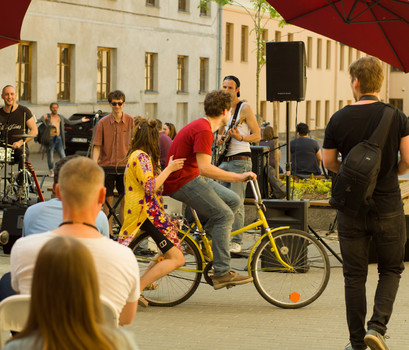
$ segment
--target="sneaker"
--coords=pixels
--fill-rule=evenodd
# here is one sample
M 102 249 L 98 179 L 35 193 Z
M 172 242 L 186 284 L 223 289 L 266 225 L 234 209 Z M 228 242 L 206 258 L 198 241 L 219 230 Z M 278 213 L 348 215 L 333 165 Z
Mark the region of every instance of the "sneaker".
M 240 253 L 242 249 L 241 245 L 240 244 L 235 242 L 231 242 L 230 247 L 230 253 Z
M 213 286 L 215 290 L 222 289 L 220 288 L 226 287 L 228 288 L 237 285 L 245 284 L 253 281 L 253 277 L 242 275 L 240 275 L 233 271 L 231 271 L 221 276 L 215 276 L 211 277 L 213 282 Z
M 344 350 L 358 350 L 355 348 L 349 343 L 345 348 Z
M 372 350 L 389 350 L 385 342 L 385 338 L 378 332 L 372 329 L 368 330 L 364 338 L 365 344 Z

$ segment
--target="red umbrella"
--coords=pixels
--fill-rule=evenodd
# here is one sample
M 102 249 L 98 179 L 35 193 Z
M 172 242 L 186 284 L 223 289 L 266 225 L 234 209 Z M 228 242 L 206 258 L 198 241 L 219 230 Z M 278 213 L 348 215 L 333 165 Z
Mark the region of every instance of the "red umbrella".
M 276 9 L 287 22 L 328 37 L 378 58 L 405 72 L 409 72 L 409 0 L 267 0 Z
M 31 0 L 16 0 L 12 1 L 6 0 L 0 0 L 0 8 L 2 8 L 2 17 L 0 21 L 0 49 L 18 43 L 20 40 L 20 32 L 22 23 L 27 10 Z

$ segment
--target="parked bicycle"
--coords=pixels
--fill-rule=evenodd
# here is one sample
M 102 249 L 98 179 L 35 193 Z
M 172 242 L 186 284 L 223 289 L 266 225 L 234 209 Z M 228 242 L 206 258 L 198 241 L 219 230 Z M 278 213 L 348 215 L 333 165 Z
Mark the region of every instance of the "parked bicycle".
M 313 236 L 303 231 L 292 229 L 287 226 L 270 229 L 265 214 L 266 210 L 261 197 L 257 181 L 257 179 L 250 182 L 254 195 L 254 204 L 257 208 L 258 220 L 242 228 L 231 233 L 232 236 L 254 229 L 261 229 L 261 234 L 252 247 L 247 261 L 247 272 L 253 277 L 255 287 L 262 297 L 270 303 L 282 308 L 294 309 L 308 305 L 318 298 L 326 288 L 330 274 L 330 265 L 328 256 L 322 244 Z M 152 306 L 173 306 L 183 302 L 193 295 L 200 283 L 203 275 L 206 283 L 212 285 L 212 254 L 211 243 L 195 211 L 192 211 L 195 219 L 191 226 L 184 223 L 178 234 L 181 241 L 185 259 L 185 265 L 166 276 L 156 281 L 149 290 L 144 290 L 142 294 Z M 160 255 L 160 251 L 153 240 L 145 233 L 141 233 L 128 245 L 133 250 L 142 273 L 164 257 Z

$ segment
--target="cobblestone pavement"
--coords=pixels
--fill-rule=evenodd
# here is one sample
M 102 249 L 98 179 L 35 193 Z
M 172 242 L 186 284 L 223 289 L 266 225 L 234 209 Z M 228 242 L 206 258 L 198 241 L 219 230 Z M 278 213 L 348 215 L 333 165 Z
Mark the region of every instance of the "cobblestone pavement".
M 252 284 L 216 291 L 208 285 L 202 284 L 193 296 L 187 301 L 175 307 L 165 308 L 157 307 L 139 308 L 133 324 L 126 327 L 138 334 L 140 350 L 157 349 L 269 349 L 280 350 L 311 349 L 328 350 L 335 349 L 342 350 L 348 342 L 348 337 L 344 312 L 343 282 L 342 271 L 338 265 L 331 269 L 330 281 L 322 296 L 307 307 L 294 310 L 280 309 L 266 302 L 258 293 Z M 408 298 L 409 290 L 409 278 L 407 269 L 403 275 L 394 311 L 389 327 L 387 343 L 391 350 L 408 350 L 409 336 L 408 328 L 409 306 Z M 367 286 L 368 292 L 368 310 L 372 310 L 372 303 L 377 277 L 376 265 L 371 263 Z M 9 271 L 9 256 L 0 254 L 0 274 Z M 405 267 L 409 268 L 408 262 Z
M 348 342 L 348 336 L 345 318 L 342 271 L 338 262 L 331 256 L 331 275 L 329 283 L 322 296 L 310 305 L 304 308 L 294 310 L 280 309 L 266 302 L 258 293 L 252 284 L 216 291 L 207 284 L 202 284 L 191 298 L 184 303 L 175 307 L 167 308 L 154 307 L 140 308 L 132 325 L 126 326 L 138 334 L 140 350 L 157 349 L 227 349 L 267 349 L 280 350 L 311 349 L 328 350 L 335 349 L 342 350 Z M 405 270 L 389 327 L 387 343 L 392 350 L 409 350 L 409 280 L 408 271 Z M 372 310 L 372 303 L 377 277 L 376 264 L 371 264 L 367 283 L 368 297 L 368 310 Z M 32 162 L 36 172 L 46 170 L 46 161 L 33 154 Z M 0 254 L 0 276 L 9 270 L 9 255 Z M 51 186 L 52 178 L 47 178 L 43 188 L 48 199 L 50 194 L 46 189 Z M 234 264 L 245 267 L 246 259 L 234 259 Z M 333 248 L 337 249 L 337 241 L 327 239 Z M 405 263 L 408 270 L 409 263 Z

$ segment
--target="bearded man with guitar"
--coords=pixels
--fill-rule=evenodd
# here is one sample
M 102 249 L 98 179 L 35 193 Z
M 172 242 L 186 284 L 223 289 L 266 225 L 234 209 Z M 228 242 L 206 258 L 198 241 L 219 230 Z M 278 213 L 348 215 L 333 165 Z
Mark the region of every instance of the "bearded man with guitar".
M 245 102 L 240 101 L 240 80 L 236 77 L 231 75 L 224 78 L 222 86 L 222 90 L 229 93 L 232 97 L 232 107 L 231 116 L 227 126 L 219 129 L 219 150 L 222 148 L 218 156 L 217 164 L 221 169 L 232 172 L 239 173 L 247 172 L 252 170 L 252 166 L 250 144 L 252 142 L 257 142 L 261 139 L 260 130 L 255 116 L 249 104 Z M 232 229 L 236 230 L 244 227 L 244 200 L 246 191 L 247 183 L 245 182 L 232 183 L 228 182 L 220 182 L 226 187 L 238 194 L 241 200 L 241 204 L 236 214 Z M 233 237 L 230 247 L 230 253 L 241 253 L 242 233 Z

